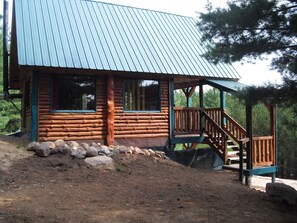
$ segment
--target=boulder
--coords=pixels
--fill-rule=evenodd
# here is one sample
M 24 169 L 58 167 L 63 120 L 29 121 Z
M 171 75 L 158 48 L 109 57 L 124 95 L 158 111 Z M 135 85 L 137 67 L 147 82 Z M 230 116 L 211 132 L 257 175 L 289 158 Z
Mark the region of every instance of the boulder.
M 36 147 L 40 146 L 39 145 L 39 143 L 35 141 L 34 141 L 30 143 L 29 143 L 27 147 L 28 152 L 29 151 L 31 151 L 35 152 L 36 151 Z
M 134 150 L 135 150 L 135 154 L 144 155 L 145 155 L 145 152 L 141 149 L 139 147 L 135 147 Z
M 148 155 L 149 157 L 150 153 L 147 149 L 143 149 L 143 153 L 144 151 L 145 155 Z
M 86 143 L 81 143 L 81 145 L 80 145 L 83 149 L 84 147 L 84 151 L 85 150 L 89 149 L 90 146 Z
M 128 152 L 128 148 L 124 146 L 120 146 L 119 151 L 121 153 L 127 153 Z
M 114 168 L 114 166 L 113 159 L 109 157 L 105 156 L 97 156 L 95 157 L 89 157 L 84 159 L 85 162 L 89 165 L 93 167 L 99 168 L 102 169 L 106 169 L 113 170 Z
M 98 155 L 98 151 L 96 147 L 90 146 L 88 150 L 86 150 L 86 157 L 94 157 Z
M 51 142 L 43 142 L 37 147 L 36 148 L 35 154 L 40 157 L 46 157 L 50 155 L 51 151 L 51 150 L 55 149 L 55 143 Z
M 65 146 L 59 148 L 59 149 L 63 155 L 70 155 L 71 153 L 71 147 L 67 144 L 63 145 Z
M 79 144 L 75 141 L 69 141 L 68 144 L 70 147 L 79 147 Z
M 156 156 L 160 158 L 166 158 L 165 152 L 161 151 L 155 151 Z
M 97 143 L 93 142 L 91 144 L 92 147 L 99 148 L 99 145 Z
M 150 154 L 150 155 L 154 156 L 156 154 L 154 150 L 150 149 L 148 149 L 148 151 Z
M 105 155 L 109 156 L 111 152 L 110 151 L 107 146 L 100 146 L 102 147 L 98 148 L 98 153 L 101 155 Z
M 266 191 L 270 197 L 271 197 L 277 201 L 288 205 L 296 205 L 297 203 L 297 191 L 292 187 L 288 185 L 281 183 L 267 183 L 266 186 Z
M 60 139 L 59 139 L 54 142 L 56 147 L 62 147 L 66 144 L 64 140 Z

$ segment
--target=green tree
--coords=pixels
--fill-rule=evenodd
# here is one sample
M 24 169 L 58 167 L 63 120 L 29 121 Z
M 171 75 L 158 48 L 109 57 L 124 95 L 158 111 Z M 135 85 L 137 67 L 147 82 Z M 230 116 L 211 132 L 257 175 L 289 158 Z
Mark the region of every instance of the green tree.
M 221 62 L 228 63 L 238 61 L 253 61 L 253 59 L 261 59 L 269 55 L 273 55 L 272 68 L 276 69 L 281 72 L 284 81 L 282 85 L 247 89 L 244 96 L 250 98 L 250 95 L 259 95 L 261 100 L 267 100 L 267 95 L 277 101 L 286 101 L 292 103 L 297 102 L 297 42 L 296 38 L 297 34 L 297 0 L 245 0 L 243 1 L 229 1 L 226 8 L 220 8 L 214 9 L 211 4 L 207 5 L 207 13 L 200 13 L 198 25 L 202 33 L 202 39 L 207 45 L 207 51 L 204 56 L 209 60 L 215 63 Z M 263 95 L 263 88 L 265 92 Z
M 12 101 L 15 103 L 4 101 L 2 96 L 1 98 L 0 96 L 0 133 L 9 133 L 14 132 L 20 128 L 21 126 L 21 116 L 20 112 L 21 104 L 21 100 L 19 99 Z M 3 62 L 2 64 L 3 58 L 3 38 L 2 25 L 0 28 L 0 94 L 3 95 Z M 0 20 L 2 18 L 1 14 L 0 16 Z M 13 92 L 16 93 L 18 92 Z

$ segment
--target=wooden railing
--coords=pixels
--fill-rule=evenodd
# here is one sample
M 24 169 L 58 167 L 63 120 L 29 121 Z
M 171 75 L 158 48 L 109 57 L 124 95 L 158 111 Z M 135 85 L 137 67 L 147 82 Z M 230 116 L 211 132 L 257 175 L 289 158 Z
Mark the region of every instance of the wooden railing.
M 175 134 L 196 134 L 200 133 L 200 112 L 201 114 L 200 108 L 196 108 L 190 107 L 191 108 L 183 107 L 174 107 L 175 119 Z M 216 124 L 220 125 L 221 119 L 221 110 L 217 108 L 211 108 L 207 109 L 204 109 L 204 111 L 210 118 L 216 122 Z
M 252 148 L 252 161 L 253 167 L 275 165 L 276 160 L 275 147 L 273 136 L 259 136 L 257 137 L 253 137 Z
M 215 147 L 217 154 L 221 157 L 224 162 L 225 163 L 226 163 L 228 158 L 227 155 L 227 135 L 225 131 L 205 112 L 204 111 L 203 115 L 205 119 L 205 132 L 208 136 L 207 140 L 211 145 Z
M 246 130 L 232 118 L 228 114 L 224 113 L 225 123 L 223 129 L 221 126 L 221 110 L 217 108 L 205 109 L 202 111 L 198 108 L 174 107 L 175 119 L 175 135 L 188 134 L 201 134 L 200 123 L 200 118 L 201 114 L 204 116 L 202 126 L 204 126 L 205 132 L 207 135 L 207 139 L 208 143 L 212 145 L 217 153 L 223 160 L 226 164 L 228 158 L 227 155 L 227 136 L 232 137 L 239 145 L 241 140 L 247 137 Z M 259 136 L 257 137 L 253 137 L 251 142 L 252 154 L 252 163 L 253 167 L 257 167 L 271 165 L 275 165 L 276 161 L 275 146 L 275 141 L 273 136 Z M 244 143 L 244 150 L 246 149 L 246 145 Z
M 174 107 L 175 119 L 175 134 L 196 134 L 200 133 L 200 109 L 198 108 Z
M 228 134 L 230 136 L 238 143 L 240 142 L 240 140 L 246 137 L 246 130 L 231 117 L 226 113 L 224 111 L 224 115 L 226 122 L 224 128 L 225 130 Z
M 216 124 L 221 125 L 221 109 L 219 108 L 206 108 L 208 109 L 204 109 L 204 111 L 212 120 L 216 122 Z

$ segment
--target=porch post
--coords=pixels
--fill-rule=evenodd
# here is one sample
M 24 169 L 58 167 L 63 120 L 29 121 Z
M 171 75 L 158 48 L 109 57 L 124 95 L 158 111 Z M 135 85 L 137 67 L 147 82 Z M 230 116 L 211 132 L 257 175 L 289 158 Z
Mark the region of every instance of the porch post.
M 191 89 L 189 88 L 187 88 L 186 92 L 187 106 L 188 108 L 191 107 L 192 103 L 192 99 L 191 96 L 193 95 L 190 95 Z
M 204 99 L 203 84 L 200 83 L 199 86 L 199 94 L 200 110 L 200 131 L 203 131 L 205 127 L 204 120 L 204 118 L 202 114 L 204 109 Z
M 253 138 L 252 121 L 252 105 L 246 105 L 246 128 L 247 136 L 249 139 L 249 140 L 246 145 L 247 147 L 247 170 L 249 170 L 253 168 L 252 163 L 252 155 L 253 157 L 252 150 Z M 250 184 L 249 180 L 250 180 L 249 176 L 246 176 L 246 185 L 248 185 Z
M 222 90 L 220 90 L 220 101 L 221 117 L 221 126 L 223 130 L 224 128 L 224 127 L 226 124 L 226 120 L 224 116 L 225 109 L 226 105 L 225 100 L 225 92 Z
M 32 103 L 32 115 L 31 122 L 32 120 L 31 127 L 32 125 L 31 136 L 31 140 L 34 141 L 38 141 L 38 91 L 38 77 L 36 73 L 34 71 L 32 74 L 32 91 L 31 95 Z
M 107 80 L 107 146 L 113 145 L 114 143 L 114 79 L 112 75 L 108 75 Z
M 169 119 L 170 141 L 170 150 L 172 146 L 171 144 L 171 141 L 174 137 L 175 125 L 175 121 L 174 106 L 174 81 L 175 80 L 171 79 L 169 81 Z

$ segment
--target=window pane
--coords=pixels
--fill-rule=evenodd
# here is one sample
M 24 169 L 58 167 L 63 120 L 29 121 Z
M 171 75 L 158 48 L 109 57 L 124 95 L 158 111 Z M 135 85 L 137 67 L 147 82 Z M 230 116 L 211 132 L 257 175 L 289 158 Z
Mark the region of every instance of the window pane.
M 53 88 L 53 104 L 52 109 L 57 110 L 95 110 L 95 95 L 96 85 L 95 78 L 88 77 L 72 76 L 61 76 L 54 79 Z
M 149 111 L 160 110 L 160 88 L 159 81 L 153 80 L 142 80 L 132 79 L 130 80 L 125 80 L 124 83 L 124 109 L 130 111 Z

